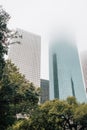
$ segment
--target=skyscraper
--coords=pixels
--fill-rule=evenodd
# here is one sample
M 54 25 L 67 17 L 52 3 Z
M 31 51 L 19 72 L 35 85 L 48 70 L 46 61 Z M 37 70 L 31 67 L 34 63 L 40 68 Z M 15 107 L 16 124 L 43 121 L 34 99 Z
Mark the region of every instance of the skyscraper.
M 40 102 L 43 103 L 48 100 L 49 100 L 49 80 L 43 79 L 39 80 L 42 82 L 40 82 L 41 90 L 41 97 Z
M 22 35 L 22 39 L 17 39 L 17 41 L 20 41 L 20 44 L 15 44 L 10 46 L 9 54 L 8 58 L 9 56 L 9 60 L 10 58 L 14 64 L 15 62 L 15 64 L 19 69 L 21 73 L 25 75 L 26 79 L 30 81 L 31 82 L 33 82 L 36 87 L 39 87 L 40 85 L 40 63 L 41 59 L 40 61 L 41 57 L 41 37 L 37 35 L 24 31 L 20 29 L 18 29 L 18 32 Z
M 81 70 L 80 63 L 79 59 L 78 52 L 77 48 L 75 44 L 71 43 L 73 41 L 71 41 L 66 38 L 61 38 L 59 39 L 54 41 L 50 44 L 49 49 L 49 72 L 50 88 L 50 99 L 58 98 L 61 99 L 65 99 L 69 96 L 75 96 L 79 102 L 86 102 L 86 92 L 85 92 L 83 80 Z
M 85 84 L 86 94 L 87 92 L 87 51 L 83 51 L 82 53 L 81 51 L 80 60 L 81 58 L 81 63 L 83 72 L 84 82 L 85 80 Z

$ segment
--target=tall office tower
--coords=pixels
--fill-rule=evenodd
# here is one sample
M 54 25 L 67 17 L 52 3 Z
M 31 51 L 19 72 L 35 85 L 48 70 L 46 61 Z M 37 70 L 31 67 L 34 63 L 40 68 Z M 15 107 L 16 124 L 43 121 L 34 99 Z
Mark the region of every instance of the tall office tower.
M 69 39 L 69 40 L 66 38 L 59 38 L 59 39 L 54 41 L 50 44 L 49 51 L 49 71 L 50 87 L 50 99 L 58 98 L 61 99 L 65 99 L 69 96 L 75 96 L 79 102 L 85 102 L 87 101 L 86 94 L 83 81 L 81 70 L 80 63 L 79 59 L 78 52 L 76 45 L 70 42 L 74 42 Z
M 21 39 L 17 39 L 15 40 L 20 41 L 20 44 L 15 44 L 10 46 L 9 54 L 8 58 L 9 56 L 9 60 L 10 58 L 14 64 L 15 62 L 15 64 L 19 69 L 21 73 L 25 75 L 26 79 L 27 79 L 31 82 L 33 82 L 36 87 L 39 87 L 40 85 L 40 63 L 41 59 L 40 61 L 41 57 L 41 37 L 37 35 L 24 31 L 20 29 L 18 29 L 18 32 L 22 35 L 22 39 L 20 38 Z
M 49 80 L 43 79 L 42 78 L 40 83 L 41 89 L 41 97 L 40 102 L 43 103 L 48 100 L 49 100 Z
M 87 94 L 87 51 L 83 51 L 80 56 L 81 62 L 83 73 L 85 84 L 86 92 Z

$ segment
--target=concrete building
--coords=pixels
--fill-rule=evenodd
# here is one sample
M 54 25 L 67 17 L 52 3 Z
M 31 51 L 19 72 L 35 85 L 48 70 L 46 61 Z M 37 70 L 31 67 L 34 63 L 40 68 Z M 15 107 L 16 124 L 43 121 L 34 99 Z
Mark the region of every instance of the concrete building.
M 85 82 L 85 86 L 86 92 L 87 94 L 87 51 L 82 51 L 84 52 L 81 52 L 80 56 L 81 62 L 83 73 L 84 80 Z
M 39 87 L 40 85 L 40 70 L 41 66 L 40 68 L 41 56 L 41 37 L 35 34 L 30 33 L 20 29 L 18 29 L 18 32 L 22 35 L 22 39 L 17 39 L 17 41 L 20 41 L 20 44 L 15 44 L 10 46 L 9 54 L 8 58 L 9 56 L 9 60 L 10 58 L 14 64 L 15 62 L 15 64 L 19 69 L 21 73 L 25 75 L 26 79 L 27 79 L 31 82 L 33 82 L 36 87 Z
M 49 100 L 49 80 L 43 79 L 39 80 L 42 82 L 40 82 L 41 90 L 41 95 L 40 102 L 43 103 L 44 103 L 44 102 Z
M 73 44 L 73 41 L 71 41 L 66 38 L 62 38 L 55 40 L 50 43 L 49 50 L 49 75 L 50 89 L 49 87 L 50 98 L 51 100 L 55 98 L 61 99 L 65 99 L 69 96 L 75 96 L 79 102 L 85 102 L 87 101 L 86 94 L 83 81 L 82 74 L 81 70 L 79 57 L 77 48 L 75 44 Z

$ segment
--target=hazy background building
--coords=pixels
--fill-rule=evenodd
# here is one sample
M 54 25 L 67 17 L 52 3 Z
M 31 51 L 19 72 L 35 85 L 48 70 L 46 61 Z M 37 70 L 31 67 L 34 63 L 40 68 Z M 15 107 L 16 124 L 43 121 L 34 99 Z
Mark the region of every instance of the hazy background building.
M 85 83 L 86 91 L 87 93 L 87 51 L 84 51 L 80 53 L 81 65 L 82 65 L 83 75 Z
M 20 29 L 18 29 L 18 32 L 22 35 L 22 39 L 17 39 L 18 42 L 19 40 L 21 44 L 15 44 L 10 46 L 9 53 L 9 59 L 11 59 L 14 64 L 15 62 L 15 64 L 19 69 L 21 73 L 25 75 L 26 79 L 27 79 L 31 82 L 33 82 L 36 87 L 39 87 L 40 85 L 40 70 L 41 66 L 40 68 L 41 60 L 41 37 L 35 34 L 30 33 Z
M 41 92 L 41 97 L 40 102 L 43 103 L 48 100 L 49 100 L 49 80 L 43 79 L 40 80 Z
M 49 75 L 50 89 L 49 87 L 50 93 L 50 99 L 58 98 L 61 99 L 65 99 L 69 96 L 75 96 L 79 102 L 86 102 L 86 92 L 85 92 L 83 80 L 81 70 L 80 63 L 79 59 L 78 52 L 77 48 L 75 44 L 73 44 L 73 42 L 66 38 L 60 38 L 60 39 L 52 41 L 52 43 L 50 43 L 49 52 Z

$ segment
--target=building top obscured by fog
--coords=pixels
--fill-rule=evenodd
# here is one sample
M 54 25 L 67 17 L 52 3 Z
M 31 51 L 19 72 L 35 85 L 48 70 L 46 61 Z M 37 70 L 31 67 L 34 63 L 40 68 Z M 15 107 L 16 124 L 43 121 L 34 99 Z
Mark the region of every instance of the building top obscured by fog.
M 62 35 L 62 36 L 55 39 L 51 41 L 51 44 L 49 46 L 49 76 L 50 88 L 49 86 L 50 94 L 50 99 L 58 98 L 61 99 L 65 99 L 69 96 L 75 96 L 77 100 L 77 101 L 82 102 L 87 102 L 86 94 L 82 74 L 80 63 L 79 54 L 78 55 L 78 50 L 75 43 L 73 41 Z

